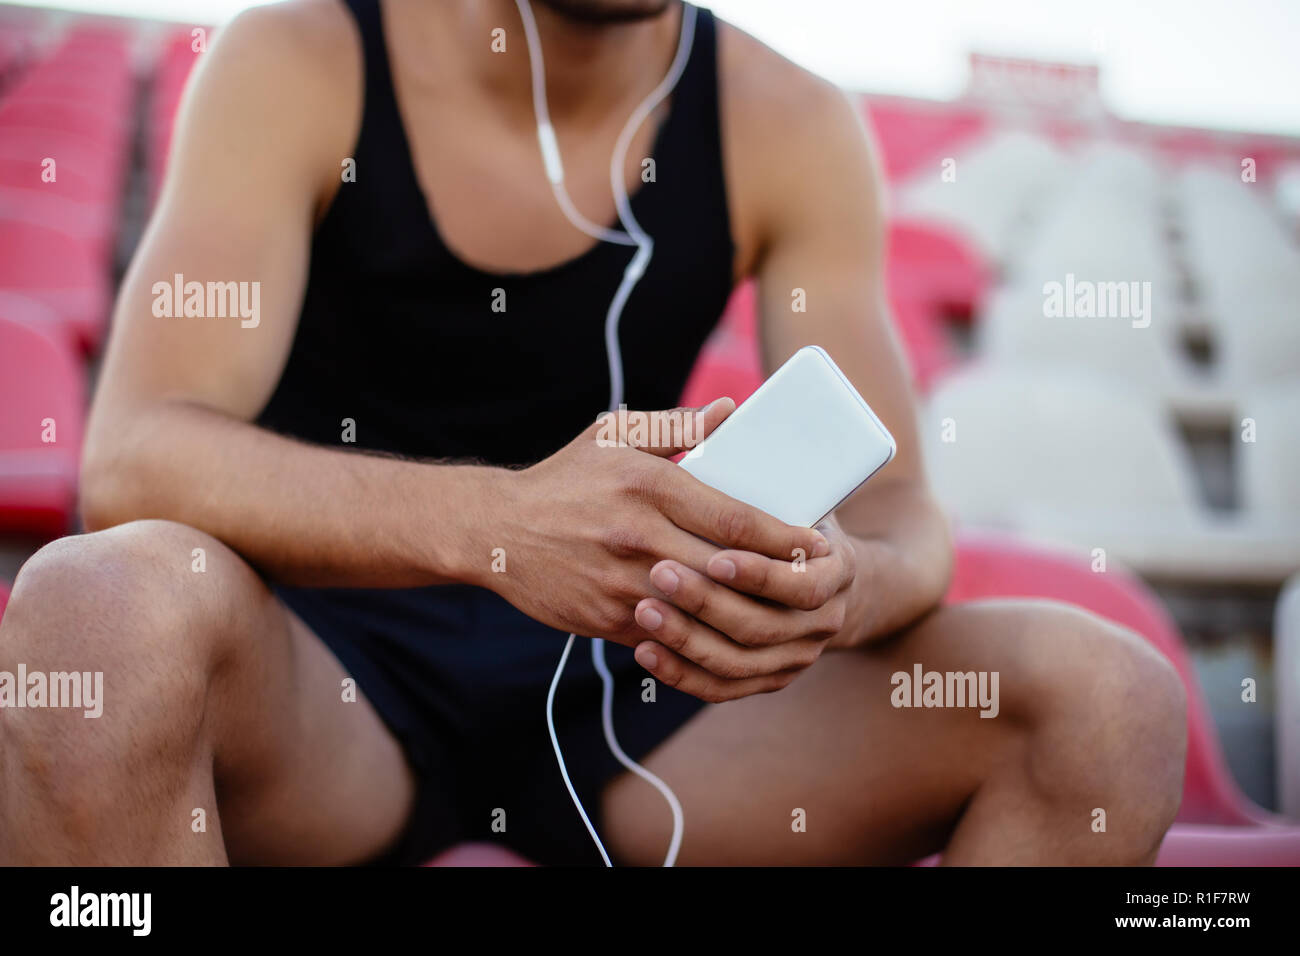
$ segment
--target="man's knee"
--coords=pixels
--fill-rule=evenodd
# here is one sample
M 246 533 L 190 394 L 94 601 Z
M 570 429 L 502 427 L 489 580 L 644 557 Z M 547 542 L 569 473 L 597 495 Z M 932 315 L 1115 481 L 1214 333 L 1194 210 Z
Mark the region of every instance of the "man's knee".
M 214 654 L 213 641 L 233 618 L 240 603 L 230 598 L 242 590 L 245 604 L 250 598 L 248 587 L 257 577 L 217 540 L 187 526 L 165 521 L 138 521 L 90 534 L 65 537 L 46 545 L 23 566 L 15 581 L 0 633 L 0 662 L 18 655 L 34 655 L 83 670 L 90 666 L 145 668 L 154 660 L 169 662 L 172 671 L 203 662 Z
M 1035 741 L 1030 754 L 1030 772 L 1041 791 L 1070 799 L 1089 794 L 1111 817 L 1117 812 L 1128 817 L 1142 833 L 1164 833 L 1180 805 L 1186 742 L 1186 692 L 1180 677 L 1169 661 L 1142 637 L 1090 613 L 1066 605 L 1038 602 L 1024 606 L 1019 626 L 1025 629 L 1024 639 L 1033 649 L 1029 654 L 1021 705 L 1033 715 Z
M 255 634 L 248 607 L 270 598 L 249 569 L 212 537 L 173 522 L 143 521 L 52 542 L 31 558 L 20 571 L 0 628 L 0 671 L 44 677 L 47 697 L 56 685 L 50 675 L 80 675 L 83 688 L 101 688 L 91 708 L 57 708 L 53 700 L 8 714 L 4 733 L 7 756 L 53 774 L 73 773 L 86 776 L 112 772 L 123 756 L 145 746 L 183 759 L 200 732 L 216 669 Z M 84 709 L 96 710 L 95 719 L 83 719 Z

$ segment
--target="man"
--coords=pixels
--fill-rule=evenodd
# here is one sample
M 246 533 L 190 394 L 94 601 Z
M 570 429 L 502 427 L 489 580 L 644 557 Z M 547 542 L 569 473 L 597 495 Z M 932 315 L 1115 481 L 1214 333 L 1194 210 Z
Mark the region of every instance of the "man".
M 619 332 L 631 408 L 669 409 L 734 281 L 757 277 L 764 362 L 769 372 L 805 343 L 825 346 L 897 437 L 899 457 L 816 530 L 792 528 L 698 484 L 667 460 L 680 447 L 606 447 L 592 422 L 608 400 L 604 313 L 631 255 L 626 246 L 592 241 L 561 214 L 541 165 L 522 24 L 511 0 L 298 0 L 242 14 L 207 54 L 183 106 L 161 202 L 123 286 L 85 450 L 82 510 L 91 533 L 51 543 L 21 570 L 0 634 L 0 667 L 104 672 L 103 717 L 52 709 L 9 711 L 0 727 L 0 860 L 7 863 L 416 863 L 463 839 L 494 839 L 545 863 L 596 860 L 556 768 L 543 722 L 546 689 L 568 631 L 606 641 L 617 687 L 613 722 L 628 751 L 676 791 L 685 814 L 681 864 L 904 863 L 942 849 L 949 863 L 1149 863 L 1180 803 L 1185 705 L 1176 673 L 1140 639 L 1078 610 L 1036 601 L 938 607 L 950 574 L 950 540 L 922 473 L 910 394 L 883 300 L 880 189 L 870 148 L 850 103 L 836 90 L 701 10 L 684 72 L 670 99 L 638 129 L 627 155 L 627 188 L 656 255 L 628 303 Z M 622 124 L 669 70 L 684 14 L 671 0 L 538 0 L 548 99 L 574 206 L 594 224 L 616 223 L 607 165 Z M 557 732 L 576 785 L 616 862 L 661 863 L 673 824 L 659 793 L 612 762 L 600 733 L 599 683 L 580 652 L 557 690 Z M 894 707 L 897 672 L 997 674 L 998 708 Z M 248 282 L 245 319 L 169 301 L 168 285 Z M 725 399 L 692 414 L 705 435 L 735 407 Z

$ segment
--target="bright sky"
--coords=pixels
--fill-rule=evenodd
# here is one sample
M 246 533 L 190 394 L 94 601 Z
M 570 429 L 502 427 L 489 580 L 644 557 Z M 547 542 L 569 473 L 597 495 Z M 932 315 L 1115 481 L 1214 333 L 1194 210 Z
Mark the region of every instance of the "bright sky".
M 1300 3 L 1295 0 L 880 0 L 704 0 L 704 4 L 797 62 L 849 88 L 937 98 L 955 97 L 965 85 L 968 50 L 1101 63 L 1104 98 L 1117 113 L 1130 119 L 1300 134 Z M 31 0 L 29 4 L 218 24 L 253 3 L 244 0 Z

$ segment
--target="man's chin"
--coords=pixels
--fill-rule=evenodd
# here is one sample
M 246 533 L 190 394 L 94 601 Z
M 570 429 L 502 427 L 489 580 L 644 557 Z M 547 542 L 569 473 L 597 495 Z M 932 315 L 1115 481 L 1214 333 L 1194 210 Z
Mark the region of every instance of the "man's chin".
M 536 0 L 542 5 L 572 21 L 591 24 L 608 24 L 634 22 L 659 16 L 672 4 L 674 0 Z

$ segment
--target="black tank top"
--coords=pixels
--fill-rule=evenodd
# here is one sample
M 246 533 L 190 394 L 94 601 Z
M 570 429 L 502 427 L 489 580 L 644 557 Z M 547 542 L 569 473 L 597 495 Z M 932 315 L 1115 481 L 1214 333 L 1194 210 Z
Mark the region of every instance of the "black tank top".
M 361 32 L 365 66 L 364 112 L 355 149 L 356 182 L 343 182 L 314 235 L 305 297 L 290 356 L 275 392 L 258 420 L 265 427 L 316 443 L 340 445 L 346 419 L 354 420 L 354 447 L 417 457 L 472 459 L 505 466 L 533 463 L 561 448 L 607 407 L 610 385 L 604 337 L 605 312 L 635 249 L 602 241 L 560 265 L 535 272 L 504 274 L 480 270 L 461 261 L 442 241 L 419 184 L 396 101 L 378 0 L 346 0 Z M 634 215 L 655 244 L 652 262 L 625 307 L 620 326 L 627 406 L 638 410 L 674 407 L 700 348 L 716 323 L 732 287 L 733 252 L 722 163 L 714 18 L 700 9 L 691 54 L 654 141 L 655 181 L 638 184 L 630 199 Z M 492 310 L 504 294 L 505 312 Z

